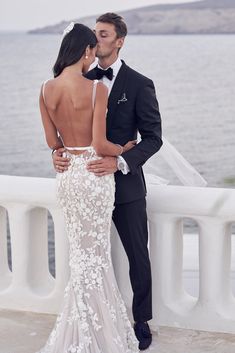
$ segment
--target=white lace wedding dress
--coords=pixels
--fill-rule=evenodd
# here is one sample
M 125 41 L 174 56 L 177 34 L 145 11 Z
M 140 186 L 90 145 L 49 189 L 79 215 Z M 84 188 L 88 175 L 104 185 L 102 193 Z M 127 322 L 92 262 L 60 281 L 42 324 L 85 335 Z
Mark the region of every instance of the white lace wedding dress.
M 69 263 L 71 271 L 71 275 L 65 290 L 62 311 L 58 316 L 54 327 L 46 344 L 38 353 L 138 353 L 138 342 L 135 336 L 116 282 L 111 259 L 110 238 L 110 231 L 115 189 L 114 174 L 98 177 L 87 171 L 86 166 L 87 162 L 98 158 L 93 148 L 88 146 L 87 151 L 79 155 L 69 154 L 71 164 L 67 172 L 57 174 L 58 190 L 58 198 L 64 214 L 69 242 Z

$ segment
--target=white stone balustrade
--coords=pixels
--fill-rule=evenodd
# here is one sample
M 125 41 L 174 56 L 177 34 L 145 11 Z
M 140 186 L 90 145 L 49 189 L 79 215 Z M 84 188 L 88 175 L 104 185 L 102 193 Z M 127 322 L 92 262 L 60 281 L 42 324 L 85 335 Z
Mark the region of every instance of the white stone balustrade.
M 68 260 L 68 243 L 65 236 L 63 217 L 61 210 L 57 207 L 55 194 L 56 190 L 55 180 L 51 179 L 4 176 L 0 176 L 0 223 L 1 227 L 0 240 L 0 307 L 4 308 L 40 312 L 57 313 L 63 294 L 64 287 L 69 275 Z M 55 265 L 56 279 L 49 273 L 48 256 L 48 210 L 54 220 L 55 240 Z M 12 273 L 9 269 L 7 262 L 6 231 L 6 210 L 8 214 L 11 240 L 12 266 Z
M 152 321 L 152 328 L 163 325 L 204 330 L 235 333 L 235 300 L 232 290 L 231 272 L 235 268 L 231 263 L 232 250 L 231 243 L 231 224 L 235 222 L 235 189 L 196 188 L 177 186 L 159 186 L 150 183 L 147 176 L 148 198 L 148 212 L 150 236 L 150 253 L 152 266 L 153 288 L 153 307 L 154 317 Z M 65 234 L 63 216 L 56 204 L 56 184 L 54 179 L 0 176 L 0 308 L 52 313 L 59 311 L 64 289 L 69 276 L 68 259 L 68 245 Z M 131 306 L 131 292 L 128 274 L 128 266 L 126 257 L 114 227 L 112 233 L 112 253 L 116 276 L 122 294 L 128 306 Z M 194 240 L 186 255 L 182 226 L 184 218 L 190 218 L 196 221 L 199 227 L 199 269 L 194 261 L 197 236 L 193 235 Z M 47 214 L 49 210 L 54 223 L 55 237 L 55 262 L 56 278 L 50 275 L 48 263 L 48 239 Z M 199 274 L 199 297 L 189 295 L 184 287 L 184 279 L 191 274 Z M 6 233 L 7 213 L 8 215 L 11 239 L 12 257 L 12 273 L 9 269 L 7 255 L 7 238 Z M 232 264 L 235 264 L 235 258 L 232 258 Z
M 235 190 L 227 189 L 181 187 L 171 186 L 155 187 L 149 184 L 148 215 L 150 227 L 150 249 L 153 274 L 153 296 L 154 314 L 160 324 L 164 325 L 221 332 L 235 332 L 235 301 L 230 280 L 231 262 L 231 225 L 235 218 Z M 183 246 L 182 221 L 185 217 L 194 219 L 199 224 L 199 298 L 191 297 L 185 290 L 183 284 Z

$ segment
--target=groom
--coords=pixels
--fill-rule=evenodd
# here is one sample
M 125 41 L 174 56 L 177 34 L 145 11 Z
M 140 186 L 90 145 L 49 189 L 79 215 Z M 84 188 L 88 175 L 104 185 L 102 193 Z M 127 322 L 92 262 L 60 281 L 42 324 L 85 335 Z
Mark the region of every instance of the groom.
M 86 77 L 92 80 L 99 79 L 108 87 L 109 93 L 107 121 L 107 139 L 115 143 L 122 145 L 131 140 L 136 140 L 138 130 L 141 136 L 141 141 L 130 150 L 124 153 L 119 157 L 106 157 L 89 163 L 88 170 L 100 176 L 115 172 L 116 189 L 115 200 L 115 208 L 113 212 L 113 220 L 116 227 L 129 260 L 131 285 L 134 293 L 132 309 L 135 322 L 134 327 L 136 336 L 139 341 L 139 350 L 146 350 L 152 342 L 152 336 L 147 321 L 152 320 L 152 292 L 151 269 L 147 245 L 148 239 L 146 204 L 146 189 L 142 166 L 151 156 L 159 150 L 162 144 L 161 135 L 161 120 L 153 82 L 149 79 L 127 66 L 119 57 L 119 52 L 124 43 L 127 32 L 126 24 L 119 15 L 112 13 L 107 13 L 100 16 L 96 21 L 95 31 L 98 41 L 97 55 L 98 59 L 98 66 L 87 73 Z M 59 172 L 63 172 L 68 168 L 69 160 L 61 157 L 63 150 L 59 149 L 53 155 L 54 168 Z

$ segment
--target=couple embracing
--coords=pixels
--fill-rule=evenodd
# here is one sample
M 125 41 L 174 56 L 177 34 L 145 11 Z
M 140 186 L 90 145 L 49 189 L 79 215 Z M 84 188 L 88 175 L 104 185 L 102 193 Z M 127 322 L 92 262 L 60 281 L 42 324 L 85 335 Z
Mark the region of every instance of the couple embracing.
M 47 143 L 53 151 L 53 161 L 57 174 L 57 195 L 64 214 L 69 245 L 69 263 L 71 274 L 65 290 L 62 310 L 58 316 L 54 327 L 45 345 L 38 353 L 135 353 L 150 346 L 152 337 L 148 322 L 152 317 L 151 269 L 148 250 L 148 236 L 146 206 L 146 189 L 142 166 L 162 146 L 161 131 L 161 120 L 153 82 L 128 66 L 119 57 L 119 52 L 123 45 L 128 30 L 121 16 L 111 13 L 106 13 L 97 19 L 94 32 L 82 24 L 72 23 L 66 28 L 54 69 L 54 79 L 44 82 L 40 96 L 40 107 Z M 123 300 L 118 289 L 111 260 L 110 239 L 110 228 L 112 219 L 116 227 L 129 260 L 130 278 L 133 291 L 133 309 L 134 327 L 130 323 Z M 89 72 L 89 67 L 95 60 L 98 56 L 98 65 Z M 136 143 L 138 131 L 141 136 L 141 142 Z

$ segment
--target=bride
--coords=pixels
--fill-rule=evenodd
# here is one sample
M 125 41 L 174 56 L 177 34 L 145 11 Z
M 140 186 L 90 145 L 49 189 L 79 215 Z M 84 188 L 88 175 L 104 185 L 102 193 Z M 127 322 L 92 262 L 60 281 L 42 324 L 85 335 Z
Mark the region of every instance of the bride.
M 66 148 L 66 156 L 70 158 L 70 166 L 66 172 L 57 174 L 58 190 L 58 199 L 64 214 L 69 242 L 69 262 L 71 274 L 64 293 L 64 300 L 61 312 L 58 316 L 54 327 L 45 345 L 38 353 L 138 353 L 138 343 L 127 315 L 126 309 L 117 286 L 111 261 L 110 242 L 110 230 L 114 199 L 115 186 L 113 174 L 97 177 L 86 169 L 87 162 L 98 159 L 101 155 L 112 156 L 117 156 L 134 147 L 135 141 L 130 141 L 124 146 L 113 144 L 106 139 L 106 123 L 105 119 L 108 95 L 107 88 L 101 83 L 87 79 L 82 75 L 87 72 L 91 64 L 95 59 L 97 40 L 95 34 L 87 27 L 81 24 L 74 24 L 64 36 L 54 68 L 54 79 L 46 81 L 43 85 L 40 96 L 40 108 L 47 144 L 51 149 Z

